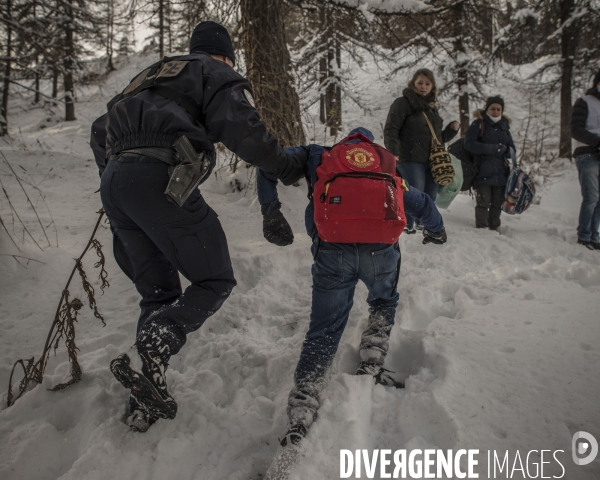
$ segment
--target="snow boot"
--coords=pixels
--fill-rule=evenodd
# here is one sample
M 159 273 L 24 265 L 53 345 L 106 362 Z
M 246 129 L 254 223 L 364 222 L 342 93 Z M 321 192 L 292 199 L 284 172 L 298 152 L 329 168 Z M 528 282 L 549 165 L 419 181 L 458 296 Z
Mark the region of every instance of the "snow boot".
M 380 366 L 364 362 L 361 363 L 357 370 L 357 375 L 372 375 L 375 379 L 375 383 L 388 387 L 401 388 L 405 388 L 404 383 L 397 381 L 387 373 L 395 373 Z
M 283 438 L 280 443 L 281 446 L 284 447 L 288 445 L 298 445 L 305 436 L 307 432 L 307 428 L 302 424 L 296 424 L 290 427 L 290 428 Z
M 151 416 L 138 401 L 137 397 L 132 394 L 131 393 L 129 401 L 129 410 L 124 421 L 125 424 L 128 425 L 131 431 L 142 433 L 146 432 L 158 419 L 158 417 Z
M 131 359 L 125 352 L 111 362 L 110 367 L 112 373 L 123 386 L 129 389 L 137 404 L 136 410 L 142 412 L 149 427 L 151 420 L 160 418 L 171 419 L 175 418 L 177 410 L 177 404 L 167 390 L 165 374 L 165 368 L 158 353 L 152 350 L 136 344 L 137 355 L 141 362 L 141 366 L 133 369 L 131 365 Z M 134 424 L 134 429 L 142 430 Z M 139 415 L 135 415 L 137 420 Z
M 587 241 L 579 239 L 577 240 L 577 244 L 579 244 L 585 247 L 590 250 L 593 250 L 600 249 L 600 244 L 597 248 L 594 243 L 595 242 L 590 241 Z

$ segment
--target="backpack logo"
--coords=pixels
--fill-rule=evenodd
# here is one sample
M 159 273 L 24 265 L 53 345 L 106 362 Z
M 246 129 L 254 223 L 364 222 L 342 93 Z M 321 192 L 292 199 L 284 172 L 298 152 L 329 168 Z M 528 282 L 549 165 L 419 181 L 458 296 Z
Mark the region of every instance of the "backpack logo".
M 354 148 L 350 150 L 346 153 L 346 159 L 350 165 L 358 168 L 365 169 L 371 167 L 375 163 L 375 159 L 373 154 L 364 149 L 359 147 L 360 148 Z

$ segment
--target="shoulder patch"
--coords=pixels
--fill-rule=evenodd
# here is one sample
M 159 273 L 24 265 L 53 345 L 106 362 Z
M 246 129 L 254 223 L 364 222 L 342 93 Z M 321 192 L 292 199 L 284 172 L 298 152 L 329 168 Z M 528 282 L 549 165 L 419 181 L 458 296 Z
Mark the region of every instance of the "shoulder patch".
M 253 97 L 251 93 L 246 89 L 244 89 L 244 95 L 247 100 L 251 106 L 255 108 L 255 102 Z
M 171 61 L 164 64 L 161 69 L 159 73 L 157 74 L 157 78 L 163 78 L 174 77 L 178 75 L 190 61 Z
M 131 82 L 125 89 L 123 92 L 124 96 L 133 91 L 143 83 L 151 69 L 151 67 L 149 67 L 143 71 L 134 78 Z

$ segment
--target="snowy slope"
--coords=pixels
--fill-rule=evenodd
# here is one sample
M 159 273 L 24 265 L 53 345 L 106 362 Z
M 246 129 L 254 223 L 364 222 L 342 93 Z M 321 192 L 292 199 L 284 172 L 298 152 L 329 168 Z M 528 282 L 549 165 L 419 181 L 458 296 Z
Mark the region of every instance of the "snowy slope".
M 360 284 L 319 417 L 305 441 L 307 456 L 291 475 L 293 479 L 339 479 L 339 449 L 477 448 L 511 454 L 543 449 L 564 450 L 559 456 L 569 480 L 600 478 L 600 460 L 580 468 L 571 461 L 571 437 L 581 429 L 600 439 L 600 326 L 600 256 L 574 244 L 580 190 L 572 170 L 542 192 L 542 202 L 516 218 L 504 215 L 500 233 L 474 230 L 473 200 L 461 194 L 444 214 L 450 241 L 443 246 L 422 245 L 419 236 L 401 236 L 402 272 L 399 287 L 401 298 L 386 366 L 407 382 L 403 392 L 372 385 L 368 378 L 354 376 L 361 330 L 367 321 L 366 289 Z M 303 230 L 305 187 L 281 189 L 284 211 L 297 236 L 293 246 L 278 248 L 262 239 L 260 210 L 252 190 L 232 193 L 227 172 L 202 187 L 208 203 L 218 212 L 227 236 L 239 285 L 220 311 L 192 336 L 168 369 L 168 383 L 180 407 L 175 421 L 160 421 L 145 434 L 134 434 L 122 423 L 127 393 L 108 371 L 109 361 L 133 343 L 139 296 L 112 259 L 110 233 L 104 225 L 97 237 L 104 246 L 111 286 L 97 302 L 107 322 L 106 328 L 85 309 L 77 326 L 77 343 L 84 376 L 79 384 L 55 394 L 46 390 L 68 377 L 69 364 L 63 349 L 51 357 L 44 384 L 27 393 L 14 406 L 0 411 L 0 478 L 10 480 L 75 479 L 259 479 L 264 473 L 286 428 L 285 406 L 302 340 L 308 326 L 311 283 L 309 241 Z M 0 391 L 3 399 L 13 361 L 39 355 L 66 278 L 87 241 L 99 209 L 98 178 L 87 143 L 90 122 L 103 110 L 103 105 L 147 60 L 137 58 L 116 72 L 102 88 L 80 91 L 77 123 L 51 122 L 41 131 L 39 109 L 12 115 L 12 139 L 0 149 L 23 177 L 39 183 L 58 228 L 58 244 L 41 251 L 28 240 L 19 254 L 44 262 L 20 266 L 11 256 L 0 256 Z M 373 108 L 369 116 L 350 107 L 345 121 L 364 125 L 379 134 L 396 85 L 386 85 L 370 98 Z M 4 164 L 1 178 L 18 211 L 37 238 L 42 231 Z M 4 232 L 0 232 L 0 254 L 18 254 Z M 89 278 L 95 278 L 93 252 L 85 261 Z M 545 476 L 561 475 L 561 467 L 554 463 L 546 467 Z M 3 198 L 0 213 L 5 220 L 11 216 Z M 40 217 L 49 224 L 49 214 L 40 206 Z M 376 75 L 367 86 L 375 92 Z M 481 478 L 488 478 L 482 461 Z

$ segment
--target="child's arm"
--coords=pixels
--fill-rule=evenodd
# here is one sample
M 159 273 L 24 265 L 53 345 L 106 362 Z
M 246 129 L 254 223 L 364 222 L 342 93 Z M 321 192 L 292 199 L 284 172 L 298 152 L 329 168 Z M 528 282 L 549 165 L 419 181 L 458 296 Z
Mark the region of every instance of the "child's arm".
M 433 200 L 426 194 L 409 185 L 405 182 L 406 186 L 404 193 L 404 208 L 405 212 L 418 220 L 424 227 L 423 233 L 424 237 L 423 244 L 430 243 L 443 244 L 447 240 L 443 220 Z

